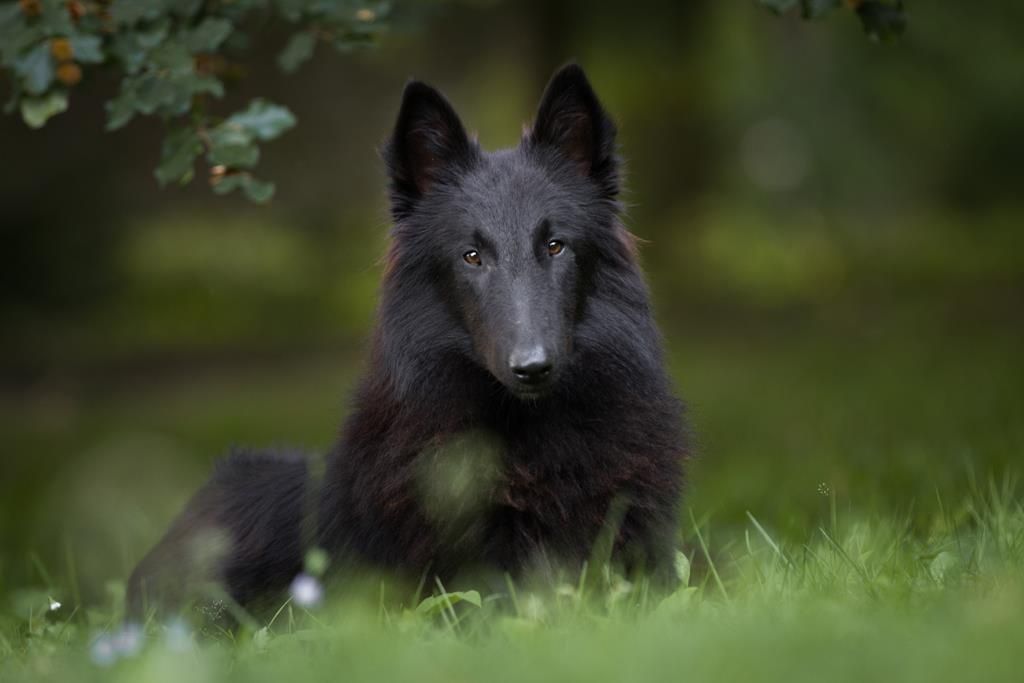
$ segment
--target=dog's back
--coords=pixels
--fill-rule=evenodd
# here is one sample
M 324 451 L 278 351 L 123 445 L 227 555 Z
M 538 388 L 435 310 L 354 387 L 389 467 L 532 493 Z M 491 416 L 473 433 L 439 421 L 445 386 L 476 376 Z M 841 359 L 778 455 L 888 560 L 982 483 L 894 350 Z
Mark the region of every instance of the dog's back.
M 129 578 L 126 611 L 129 620 L 141 622 L 150 608 L 177 609 L 197 598 L 215 612 L 231 608 L 230 602 L 252 606 L 258 599 L 275 600 L 303 566 L 304 551 L 311 537 L 306 531 L 312 528 L 309 472 L 305 457 L 297 453 L 237 451 L 218 463 L 210 480 L 196 493 L 159 543 L 142 559 Z

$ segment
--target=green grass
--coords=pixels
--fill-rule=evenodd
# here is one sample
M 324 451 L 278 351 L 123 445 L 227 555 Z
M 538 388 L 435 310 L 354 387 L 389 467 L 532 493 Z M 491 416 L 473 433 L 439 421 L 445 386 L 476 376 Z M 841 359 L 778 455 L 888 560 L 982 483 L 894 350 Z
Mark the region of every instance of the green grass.
M 112 680 L 135 681 L 221 680 L 403 680 L 418 681 L 487 680 L 871 680 L 1019 680 L 1018 651 L 1024 635 L 1024 513 L 1011 482 L 990 485 L 957 503 L 943 501 L 930 533 L 921 536 L 909 524 L 887 519 L 846 519 L 839 515 L 798 544 L 779 540 L 751 514 L 742 533 L 719 544 L 704 545 L 708 529 L 688 528 L 694 569 L 686 587 L 656 604 L 640 588 L 610 576 L 599 588 L 584 592 L 576 585 L 487 596 L 478 605 L 440 600 L 416 610 L 389 602 L 373 606 L 372 591 L 308 611 L 286 603 L 276 616 L 229 636 L 193 638 L 150 622 L 142 650 L 106 665 L 97 664 L 90 648 L 96 638 L 118 629 L 119 599 L 83 610 L 68 603 L 50 612 L 46 593 L 16 593 L 20 617 L 7 616 L 0 640 L 0 677 L 4 680 Z
M 46 387 L 4 402 L 0 430 L 7 448 L 0 486 L 0 681 L 13 680 L 380 680 L 451 681 L 496 680 L 1019 680 L 1019 643 L 1024 642 L 1024 497 L 1012 474 L 1024 449 L 1024 375 L 1019 361 L 1020 335 L 1015 329 L 919 329 L 913 319 L 872 329 L 826 325 L 671 333 L 673 374 L 690 404 L 698 445 L 680 540 L 691 567 L 688 587 L 656 606 L 640 590 L 609 577 L 602 589 L 581 594 L 575 582 L 534 593 L 519 585 L 514 601 L 482 591 L 482 605 L 437 603 L 430 615 L 415 612 L 416 604 L 377 603 L 377 587 L 339 587 L 331 603 L 310 612 L 286 604 L 269 629 L 266 618 L 235 635 L 201 638 L 182 651 L 180 633 L 150 623 L 143 652 L 103 667 L 94 662 L 90 649 L 96 638 L 118 631 L 125 575 L 228 444 L 292 444 L 322 450 L 334 436 L 355 371 L 352 361 L 318 356 L 239 369 Z M 63 604 L 50 612 L 50 597 Z

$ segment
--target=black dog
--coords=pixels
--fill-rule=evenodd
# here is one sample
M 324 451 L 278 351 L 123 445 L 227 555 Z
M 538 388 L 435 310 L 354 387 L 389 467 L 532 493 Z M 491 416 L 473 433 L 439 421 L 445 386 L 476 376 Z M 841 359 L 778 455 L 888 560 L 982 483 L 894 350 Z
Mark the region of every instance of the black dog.
M 179 603 L 198 580 L 214 581 L 243 606 L 280 593 L 302 568 L 307 548 L 324 548 L 335 567 L 357 567 L 415 577 L 430 575 L 449 581 L 477 569 L 520 575 L 541 562 L 578 572 L 607 528 L 612 560 L 626 572 L 642 572 L 664 583 L 671 578 L 687 449 L 680 403 L 672 394 L 632 237 L 619 221 L 619 164 L 615 151 L 615 128 L 578 65 L 560 69 L 546 89 L 533 126 L 518 147 L 487 154 L 467 135 L 458 117 L 441 93 L 417 81 L 406 86 L 394 133 L 382 151 L 390 176 L 394 226 L 369 364 L 341 439 L 329 455 L 324 476 L 314 485 L 302 456 L 239 453 L 223 461 L 164 538 L 135 571 L 129 585 L 129 613 L 140 616 L 146 603 Z

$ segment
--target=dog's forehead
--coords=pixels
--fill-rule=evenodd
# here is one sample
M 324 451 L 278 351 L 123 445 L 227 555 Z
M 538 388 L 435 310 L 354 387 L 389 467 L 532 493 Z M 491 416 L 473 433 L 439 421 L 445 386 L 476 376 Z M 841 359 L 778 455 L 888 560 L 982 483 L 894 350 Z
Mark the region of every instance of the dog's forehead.
M 567 200 L 560 188 L 552 182 L 548 171 L 519 150 L 513 149 L 486 154 L 483 160 L 464 180 L 462 187 L 464 207 L 472 222 L 480 227 L 505 234 L 513 234 L 531 230 L 540 222 L 564 210 Z

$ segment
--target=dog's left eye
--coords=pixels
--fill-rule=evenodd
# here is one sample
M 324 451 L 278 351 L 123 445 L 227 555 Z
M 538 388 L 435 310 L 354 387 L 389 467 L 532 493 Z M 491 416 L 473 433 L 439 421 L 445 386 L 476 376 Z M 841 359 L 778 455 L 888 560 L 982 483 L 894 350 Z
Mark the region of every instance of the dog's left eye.
M 564 243 L 558 240 L 552 240 L 547 243 L 547 249 L 550 256 L 555 256 L 561 253 L 564 249 Z

